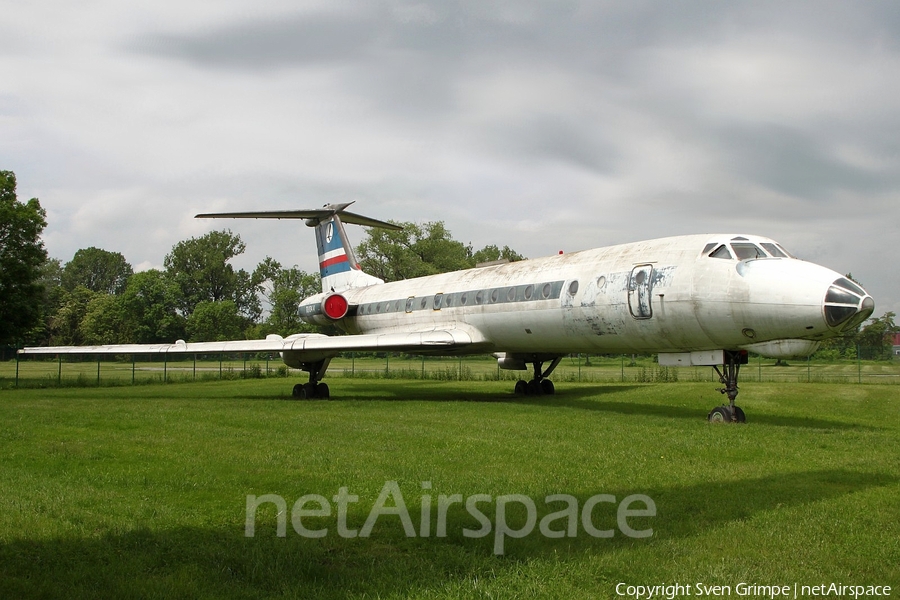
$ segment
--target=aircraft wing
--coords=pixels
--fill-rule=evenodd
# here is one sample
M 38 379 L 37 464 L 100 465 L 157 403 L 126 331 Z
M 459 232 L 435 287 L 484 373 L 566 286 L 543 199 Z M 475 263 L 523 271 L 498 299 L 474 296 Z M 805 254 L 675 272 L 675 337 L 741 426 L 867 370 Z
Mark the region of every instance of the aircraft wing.
M 417 332 L 390 333 L 338 336 L 329 336 L 314 333 L 293 335 L 286 338 L 273 334 L 262 340 L 238 340 L 214 342 L 197 342 L 187 343 L 180 340 L 173 344 L 123 344 L 88 346 L 63 346 L 29 347 L 19 350 L 19 354 L 30 355 L 85 354 L 113 355 L 118 354 L 191 354 L 289 352 L 302 361 L 304 352 L 313 355 L 335 355 L 342 352 L 355 351 L 393 351 L 415 353 L 429 353 L 466 348 L 474 351 L 476 347 L 487 346 L 487 340 L 477 331 L 448 328 Z

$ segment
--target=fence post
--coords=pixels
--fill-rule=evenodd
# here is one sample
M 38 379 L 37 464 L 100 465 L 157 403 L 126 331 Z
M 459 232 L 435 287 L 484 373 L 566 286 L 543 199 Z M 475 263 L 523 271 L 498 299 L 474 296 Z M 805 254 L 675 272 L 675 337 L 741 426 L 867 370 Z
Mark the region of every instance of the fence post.
M 861 383 L 861 347 L 858 343 L 857 348 L 857 354 L 858 376 L 858 383 L 862 384 Z
M 196 370 L 197 356 L 196 352 L 193 356 L 193 381 L 196 381 Z
M 15 387 L 18 388 L 19 380 L 19 355 L 17 350 L 16 355 L 16 372 L 15 383 Z
M 61 386 L 61 377 L 62 363 L 62 359 L 61 361 L 62 355 L 58 353 L 58 386 Z
M 167 383 L 167 353 L 164 353 L 164 383 Z
M 808 355 L 807 358 L 808 384 L 809 383 L 811 382 L 811 371 L 810 367 L 811 363 L 811 355 Z
M 101 360 L 101 355 L 98 355 L 97 370 L 97 386 L 100 387 L 100 380 Z
M 624 364 L 625 360 L 625 355 L 622 355 L 621 360 L 621 381 L 624 382 L 625 380 Z
M 386 351 L 386 359 L 385 376 L 389 378 L 389 359 L 390 353 Z
M 223 356 L 224 355 L 220 354 L 219 374 L 219 381 L 220 379 L 221 381 L 223 372 L 222 371 L 222 366 Z
M 135 383 L 135 371 L 136 355 L 132 354 L 132 385 L 136 384 Z

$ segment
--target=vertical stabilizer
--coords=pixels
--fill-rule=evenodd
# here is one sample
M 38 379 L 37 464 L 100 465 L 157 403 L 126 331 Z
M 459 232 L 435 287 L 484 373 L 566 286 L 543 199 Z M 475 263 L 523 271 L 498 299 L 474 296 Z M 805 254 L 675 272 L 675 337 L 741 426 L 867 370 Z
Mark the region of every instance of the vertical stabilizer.
M 322 283 L 323 292 L 338 292 L 349 288 L 360 287 L 384 283 L 383 280 L 367 274 L 362 271 L 356 258 L 338 214 L 318 223 L 315 227 L 319 266 Z
M 308 226 L 315 228 L 320 273 L 322 280 L 323 292 L 339 292 L 350 288 L 367 286 L 384 283 L 382 279 L 366 274 L 361 270 L 344 229 L 343 223 L 397 230 L 402 229 L 401 226 L 345 211 L 353 202 L 333 205 L 327 205 L 320 209 L 304 210 L 238 212 L 230 213 L 208 213 L 196 215 L 196 218 L 257 218 L 280 219 L 303 219 Z

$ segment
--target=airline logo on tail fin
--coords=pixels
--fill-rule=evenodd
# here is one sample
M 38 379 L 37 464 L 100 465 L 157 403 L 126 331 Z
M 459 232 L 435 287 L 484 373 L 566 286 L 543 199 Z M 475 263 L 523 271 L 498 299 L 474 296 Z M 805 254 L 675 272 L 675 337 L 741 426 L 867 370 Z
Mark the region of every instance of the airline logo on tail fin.
M 334 218 L 317 225 L 316 230 L 320 274 L 323 279 L 333 275 L 359 269 L 358 265 L 352 264 L 344 245 L 344 241 L 339 228 L 335 226 Z

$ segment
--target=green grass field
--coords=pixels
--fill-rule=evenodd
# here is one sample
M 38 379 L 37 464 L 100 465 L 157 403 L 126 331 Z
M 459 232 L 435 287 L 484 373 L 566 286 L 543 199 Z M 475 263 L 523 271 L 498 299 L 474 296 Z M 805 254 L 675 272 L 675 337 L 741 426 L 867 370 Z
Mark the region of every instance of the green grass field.
M 896 385 L 744 382 L 739 400 L 749 416 L 746 426 L 707 425 L 705 414 L 722 399 L 713 382 L 682 379 L 679 383 L 558 383 L 556 397 L 514 397 L 509 381 L 408 380 L 329 376 L 334 401 L 290 401 L 292 379 L 278 378 L 134 386 L 0 390 L 0 598 L 618 598 L 615 586 L 682 583 L 737 586 L 741 581 L 763 585 L 892 585 L 895 597 L 900 586 L 900 408 Z M 503 556 L 495 553 L 498 496 L 523 495 L 535 501 L 538 521 L 565 505 L 545 503 L 546 496 L 566 493 L 582 507 L 594 495 L 647 495 L 656 505 L 656 515 L 630 518 L 633 528 L 654 530 L 649 538 L 627 538 L 617 526 L 616 503 L 597 503 L 590 524 L 615 531 L 612 538 L 592 537 L 577 518 L 575 536 L 552 540 L 535 529 L 524 538 L 505 537 Z M 387 481 L 397 481 L 417 535 L 407 538 L 400 516 L 381 515 L 368 537 L 341 538 L 336 515 L 303 518 L 306 528 L 329 530 L 321 539 L 298 535 L 288 514 L 285 537 L 278 537 L 275 504 L 263 504 L 256 513 L 254 537 L 245 536 L 247 496 L 279 495 L 290 513 L 299 497 L 314 493 L 331 501 L 343 486 L 360 498 L 348 508 L 347 527 L 360 530 Z M 462 531 L 479 529 L 478 520 L 458 502 L 446 510 L 446 537 L 436 536 L 438 496 L 488 494 L 494 501 L 478 505 L 493 528 L 487 537 L 466 537 Z M 511 501 L 503 519 L 513 531 L 527 525 L 525 506 Z M 431 531 L 425 538 L 419 528 L 424 503 Z M 564 530 L 566 521 L 556 520 L 551 530 Z

